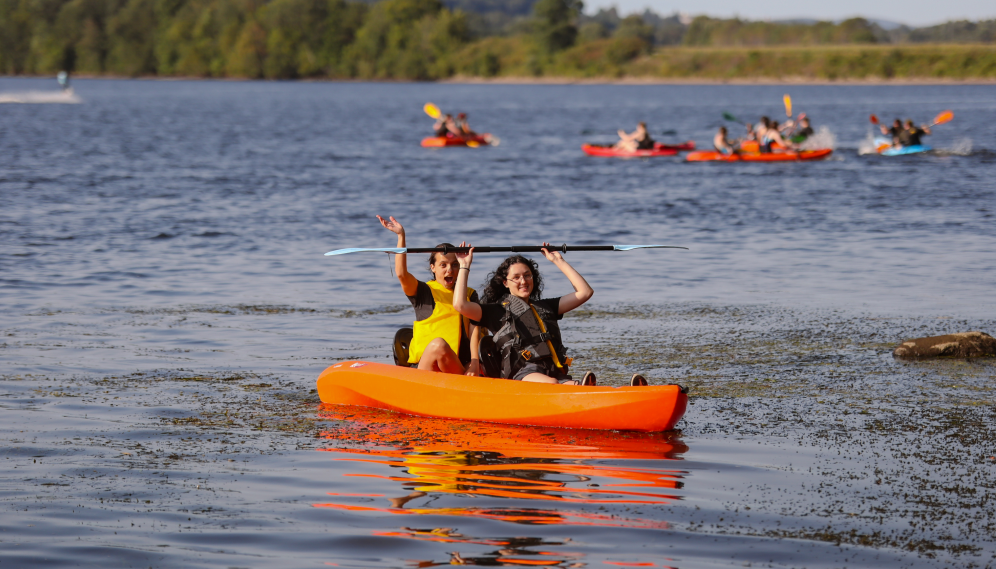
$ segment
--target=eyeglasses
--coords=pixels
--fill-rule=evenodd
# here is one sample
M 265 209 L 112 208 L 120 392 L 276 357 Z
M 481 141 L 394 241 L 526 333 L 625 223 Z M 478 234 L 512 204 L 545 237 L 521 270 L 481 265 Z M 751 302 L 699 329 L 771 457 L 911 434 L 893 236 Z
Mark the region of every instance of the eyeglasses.
M 512 277 L 507 277 L 506 280 L 513 282 L 523 282 L 532 281 L 533 277 L 531 273 L 527 273 L 520 276 Z

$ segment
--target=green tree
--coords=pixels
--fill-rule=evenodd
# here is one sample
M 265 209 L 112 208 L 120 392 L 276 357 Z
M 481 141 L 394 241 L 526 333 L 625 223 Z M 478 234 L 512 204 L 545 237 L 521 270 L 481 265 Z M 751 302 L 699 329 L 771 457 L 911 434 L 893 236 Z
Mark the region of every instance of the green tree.
M 578 34 L 576 23 L 577 18 L 583 8 L 583 3 L 579 0 L 537 0 L 533 6 L 534 22 L 534 31 L 538 45 L 548 54 L 552 54 L 570 47 L 574 45 Z

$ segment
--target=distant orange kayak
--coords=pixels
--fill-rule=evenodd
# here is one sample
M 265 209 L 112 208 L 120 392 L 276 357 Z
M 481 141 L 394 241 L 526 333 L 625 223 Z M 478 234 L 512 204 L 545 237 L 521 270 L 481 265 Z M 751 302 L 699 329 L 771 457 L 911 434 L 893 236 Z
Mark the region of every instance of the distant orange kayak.
M 639 431 L 649 432 L 671 430 L 684 414 L 688 399 L 684 389 L 676 385 L 636 387 L 580 386 L 557 385 L 447 374 L 373 362 L 351 361 L 334 364 L 321 373 L 317 381 L 317 389 L 322 402 L 372 407 L 416 415 L 510 424 L 573 428 Z
M 739 143 L 739 149 L 743 152 L 755 153 L 760 152 L 760 145 L 758 141 L 754 140 L 746 140 Z M 771 145 L 771 151 L 777 151 L 783 149 L 781 145 L 774 141 Z
M 448 147 L 455 146 L 459 147 L 472 146 L 479 146 L 488 145 L 490 134 L 485 134 L 472 137 L 457 137 L 453 136 L 437 137 L 428 137 L 421 140 L 421 147 Z
M 588 155 L 592 156 L 615 157 L 643 157 L 672 156 L 683 150 L 692 150 L 696 147 L 694 141 L 689 141 L 684 143 L 675 145 L 670 145 L 659 143 L 655 143 L 654 149 L 638 150 L 632 152 L 617 150 L 611 145 L 606 145 L 586 144 L 582 145 L 582 150 Z
M 826 158 L 834 151 L 830 149 L 819 149 L 794 152 L 750 153 L 743 152 L 736 154 L 725 154 L 713 151 L 701 151 L 689 153 L 685 159 L 690 162 L 711 161 L 734 162 L 772 162 L 821 160 Z

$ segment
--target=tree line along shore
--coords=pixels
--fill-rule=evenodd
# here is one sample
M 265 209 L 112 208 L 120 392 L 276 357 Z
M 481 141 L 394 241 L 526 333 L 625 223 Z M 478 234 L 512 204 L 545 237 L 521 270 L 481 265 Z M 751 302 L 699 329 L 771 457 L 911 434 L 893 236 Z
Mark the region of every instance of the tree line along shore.
M 449 0 L 450 7 L 438 0 L 383 0 L 372 2 L 343 0 L 0 0 L 0 75 L 51 75 L 63 70 L 82 75 L 296 79 L 433 80 L 460 78 L 519 78 L 707 80 L 996 80 L 996 22 L 953 22 L 924 29 L 890 28 L 859 18 L 838 22 L 756 22 L 674 16 L 663 18 L 649 11 L 620 18 L 613 8 L 588 17 L 577 0 L 520 0 L 505 4 L 512 12 L 486 11 L 496 4 L 487 0 Z

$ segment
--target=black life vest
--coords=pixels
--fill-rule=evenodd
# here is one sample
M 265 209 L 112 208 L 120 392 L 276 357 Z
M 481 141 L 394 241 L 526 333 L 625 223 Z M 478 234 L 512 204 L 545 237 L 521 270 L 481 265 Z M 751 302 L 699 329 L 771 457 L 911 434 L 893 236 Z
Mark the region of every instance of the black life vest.
M 655 141 L 650 137 L 649 133 L 646 133 L 643 139 L 637 141 L 637 150 L 651 150 L 655 148 Z
M 513 295 L 508 295 L 501 300 L 506 314 L 501 318 L 502 326 L 494 336 L 494 342 L 501 354 L 502 360 L 501 376 L 506 379 L 511 378 L 528 362 L 551 360 L 566 374 L 569 362 L 566 358 L 566 349 L 562 344 L 560 331 L 556 318 L 557 314 L 551 314 L 543 306 L 535 306 Z

